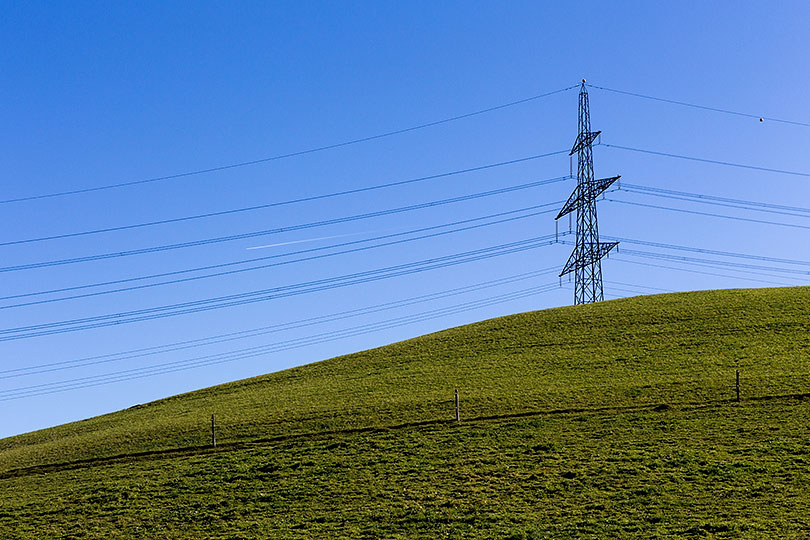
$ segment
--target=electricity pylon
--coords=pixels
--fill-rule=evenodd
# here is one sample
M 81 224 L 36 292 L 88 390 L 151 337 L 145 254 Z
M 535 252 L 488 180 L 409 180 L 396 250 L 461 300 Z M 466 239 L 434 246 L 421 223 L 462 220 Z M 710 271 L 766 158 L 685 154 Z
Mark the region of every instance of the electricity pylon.
M 582 304 L 603 301 L 603 289 L 601 265 L 601 259 L 617 246 L 618 242 L 600 242 L 599 237 L 596 204 L 598 196 L 621 176 L 595 180 L 594 173 L 592 144 L 602 131 L 592 132 L 590 126 L 588 93 L 583 79 L 579 95 L 579 107 L 578 136 L 569 155 L 576 153 L 578 157 L 577 174 L 577 186 L 556 218 L 560 218 L 571 212 L 576 211 L 576 241 L 575 248 L 559 276 L 575 272 L 574 304 Z

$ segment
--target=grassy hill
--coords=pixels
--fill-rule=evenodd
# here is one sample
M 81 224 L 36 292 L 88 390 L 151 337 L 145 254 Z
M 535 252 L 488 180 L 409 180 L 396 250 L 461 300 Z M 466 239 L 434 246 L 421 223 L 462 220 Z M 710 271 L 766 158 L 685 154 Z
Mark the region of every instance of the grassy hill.
M 9 538 L 652 538 L 809 538 L 810 530 L 810 328 L 808 287 L 687 293 L 628 299 L 514 315 L 447 330 L 380 348 L 169 398 L 112 414 L 0 441 L 0 526 Z M 219 446 L 208 448 L 210 414 L 217 415 Z M 453 388 L 461 391 L 462 423 L 454 422 Z M 742 373 L 742 403 L 733 401 L 736 369 Z

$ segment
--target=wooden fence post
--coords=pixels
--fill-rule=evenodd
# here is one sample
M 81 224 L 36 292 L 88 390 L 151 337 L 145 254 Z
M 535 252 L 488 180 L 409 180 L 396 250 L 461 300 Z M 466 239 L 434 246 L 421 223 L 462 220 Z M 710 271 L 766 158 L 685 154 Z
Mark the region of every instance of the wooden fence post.
M 740 371 L 736 369 L 736 401 L 740 403 Z
M 455 389 L 455 405 L 456 421 L 460 423 L 460 410 L 459 393 L 458 389 Z

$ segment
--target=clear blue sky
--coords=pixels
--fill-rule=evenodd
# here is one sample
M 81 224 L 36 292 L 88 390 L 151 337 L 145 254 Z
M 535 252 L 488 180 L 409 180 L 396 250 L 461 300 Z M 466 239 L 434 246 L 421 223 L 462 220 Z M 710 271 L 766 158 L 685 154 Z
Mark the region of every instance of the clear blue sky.
M 574 85 L 584 77 L 595 85 L 793 121 L 810 122 L 807 24 L 810 8 L 806 2 L 728 2 L 542 3 L 538 2 L 170 3 L 8 3 L 0 20 L 0 158 L 3 164 L 2 200 L 129 182 L 295 152 L 447 118 Z M 322 194 L 446 172 L 570 148 L 576 135 L 577 90 L 569 91 L 486 114 L 360 144 L 245 167 L 84 194 L 0 204 L 3 242 L 161 220 Z M 332 290 L 144 322 L 1 342 L 3 370 L 76 360 L 279 324 L 463 287 L 544 268 L 563 266 L 571 247 L 555 245 L 466 264 Z M 154 227 L 2 247 L 2 267 L 136 249 L 299 224 L 475 193 L 568 174 L 569 158 L 560 156 L 343 197 Z M 149 377 L 2 402 L 1 437 L 116 410 L 169 395 L 319 360 L 498 315 L 571 304 L 572 292 L 565 288 L 411 324 L 280 352 Z M 438 225 L 565 199 L 575 184 L 568 182 L 366 220 L 172 251 L 2 273 L 2 297 L 224 263 Z M 478 229 L 348 255 L 125 293 L 0 310 L 0 330 L 91 317 L 294 284 L 473 250 L 555 232 L 552 213 Z M 605 143 L 800 172 L 810 172 L 810 128 L 682 107 L 591 89 L 592 124 Z M 599 206 L 602 235 L 784 258 L 805 259 L 807 230 L 672 212 L 606 201 Z M 600 146 L 595 151 L 596 176 L 620 174 L 626 183 L 798 206 L 808 205 L 807 178 L 659 157 Z M 399 308 L 246 339 L 65 370 L 0 379 L 0 398 L 19 388 L 104 375 L 338 331 L 554 283 L 556 273 Z M 630 264 L 627 260 L 676 265 L 619 254 L 603 264 L 608 295 L 766 285 L 729 270 L 702 268 L 704 272 L 741 276 L 737 279 Z M 615 192 L 610 198 L 807 225 L 808 220 Z M 800 275 L 756 278 L 788 284 L 804 283 Z M 59 298 L 63 293 L 26 299 Z

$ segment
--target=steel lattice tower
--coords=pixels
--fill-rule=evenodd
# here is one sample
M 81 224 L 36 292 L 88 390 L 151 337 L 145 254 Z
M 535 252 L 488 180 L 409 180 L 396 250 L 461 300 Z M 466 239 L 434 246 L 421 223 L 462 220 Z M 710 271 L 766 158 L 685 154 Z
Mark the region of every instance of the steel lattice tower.
M 597 197 L 619 178 L 619 176 L 595 180 L 594 173 L 592 145 L 601 131 L 593 132 L 590 126 L 589 101 L 584 78 L 579 95 L 579 107 L 578 136 L 569 155 L 577 154 L 577 186 L 558 215 L 556 219 L 576 210 L 576 241 L 575 248 L 560 274 L 562 276 L 571 272 L 575 272 L 574 304 L 582 304 L 603 301 L 603 290 L 601 260 L 610 250 L 617 246 L 618 242 L 599 242 L 596 202 Z

